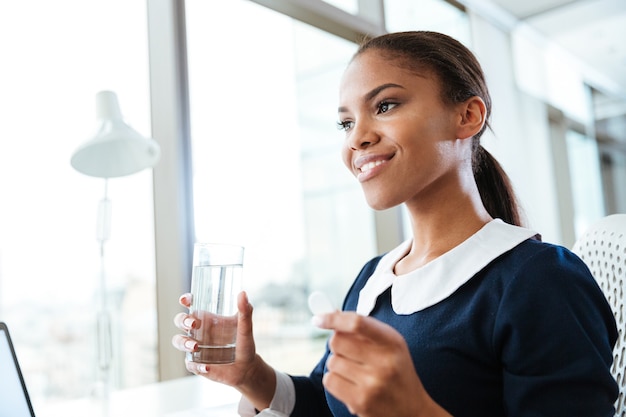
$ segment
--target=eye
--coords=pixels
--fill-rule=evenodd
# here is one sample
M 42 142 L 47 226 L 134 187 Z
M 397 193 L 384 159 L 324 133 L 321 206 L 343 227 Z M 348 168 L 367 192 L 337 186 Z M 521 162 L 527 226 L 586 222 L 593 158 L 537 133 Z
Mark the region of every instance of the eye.
M 388 112 L 390 110 L 394 108 L 397 104 L 398 103 L 394 103 L 386 101 L 379 102 L 377 110 L 379 114 Z
M 337 123 L 337 128 L 340 130 L 348 131 L 350 129 L 354 126 L 354 122 L 352 121 L 340 121 L 338 122 Z

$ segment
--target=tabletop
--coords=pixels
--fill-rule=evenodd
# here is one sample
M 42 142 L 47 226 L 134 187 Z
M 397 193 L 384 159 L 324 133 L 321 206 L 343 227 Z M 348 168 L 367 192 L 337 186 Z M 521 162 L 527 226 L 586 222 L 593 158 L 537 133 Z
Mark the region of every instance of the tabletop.
M 34 403 L 36 417 L 82 417 L 86 416 L 95 417 L 124 417 L 128 416 L 159 417 L 236 417 L 240 395 L 235 389 L 206 379 L 198 376 L 190 376 L 181 378 L 112 392 L 103 398 L 94 397 L 49 404 L 39 407 Z

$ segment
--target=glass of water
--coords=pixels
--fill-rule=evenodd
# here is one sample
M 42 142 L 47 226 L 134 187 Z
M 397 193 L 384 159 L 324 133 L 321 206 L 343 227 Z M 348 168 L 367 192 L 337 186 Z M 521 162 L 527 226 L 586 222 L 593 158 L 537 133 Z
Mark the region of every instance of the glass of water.
M 198 351 L 188 353 L 188 359 L 194 362 L 209 363 L 232 363 L 235 359 L 235 349 L 238 317 L 237 296 L 242 287 L 243 263 L 244 248 L 236 245 L 211 243 L 196 243 L 194 247 L 192 279 L 191 288 L 192 299 L 189 313 L 201 322 L 199 328 L 193 329 L 188 334 L 198 342 Z

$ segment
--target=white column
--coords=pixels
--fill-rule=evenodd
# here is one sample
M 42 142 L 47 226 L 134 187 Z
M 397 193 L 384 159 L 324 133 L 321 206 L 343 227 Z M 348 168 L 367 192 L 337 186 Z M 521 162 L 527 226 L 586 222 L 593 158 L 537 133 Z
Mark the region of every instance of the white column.
M 154 169 L 154 188 L 157 294 L 159 378 L 165 380 L 188 375 L 184 365 L 184 354 L 174 349 L 171 343 L 172 336 L 178 331 L 173 324 L 174 315 L 184 309 L 178 304 L 178 296 L 189 289 L 194 238 L 193 221 L 193 208 L 189 127 L 185 38 L 184 33 L 184 2 L 173 0 L 148 0 L 148 14 L 152 119 L 152 135 L 160 143 L 162 154 L 160 162 Z

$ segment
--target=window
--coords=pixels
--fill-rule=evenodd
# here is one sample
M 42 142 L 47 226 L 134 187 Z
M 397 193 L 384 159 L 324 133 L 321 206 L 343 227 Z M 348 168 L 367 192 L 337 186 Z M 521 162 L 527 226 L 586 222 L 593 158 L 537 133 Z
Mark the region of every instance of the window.
M 3 58 L 0 82 L 0 186 L 3 202 L 0 206 L 0 319 L 8 323 L 35 407 L 44 402 L 90 395 L 96 387 L 95 300 L 99 276 L 99 248 L 96 239 L 97 204 L 104 194 L 104 180 L 83 175 L 71 168 L 69 161 L 74 150 L 96 132 L 95 96 L 101 89 L 117 92 L 123 114 L 134 128 L 146 135 L 150 135 L 146 14 L 146 2 L 129 2 L 122 0 L 63 0 L 52 2 L 44 0 L 25 0 L 17 2 L 0 2 L 0 54 Z M 156 381 L 156 334 L 154 290 L 154 257 L 151 173 L 145 170 L 137 175 L 109 180 L 109 197 L 112 201 L 112 235 L 106 246 L 106 260 L 110 306 L 116 313 L 114 387 L 125 387 Z M 132 328 L 123 327 L 123 323 L 133 323 Z
M 363 264 L 375 254 L 373 214 L 365 202 L 360 187 L 340 161 L 343 134 L 335 128 L 339 79 L 356 46 L 248 1 L 208 2 L 201 0 L 186 0 L 187 16 L 191 129 L 193 156 L 196 235 L 198 240 L 237 243 L 245 246 L 244 283 L 255 309 L 255 334 L 258 349 L 264 358 L 282 371 L 308 373 L 321 355 L 325 338 L 315 338 L 319 334 L 310 324 L 306 299 L 310 291 L 317 289 L 328 292 L 339 307 L 345 293 Z M 238 16 L 234 20 L 223 16 Z
M 609 214 L 626 212 L 626 101 L 619 97 L 603 93 L 597 90 L 592 90 L 592 95 L 595 124 L 594 129 L 600 155 L 602 175 L 601 180 L 604 192 L 606 213 Z
M 466 45 L 471 46 L 470 39 L 470 34 L 469 21 L 465 12 L 443 0 L 385 0 L 384 4 L 385 8 L 385 17 L 387 30 L 391 32 L 411 30 L 431 30 L 441 32 L 449 35 L 460 41 Z
M 602 182 L 606 205 L 606 214 L 622 213 L 626 212 L 626 150 L 619 151 L 606 147 L 607 149 L 601 151 L 601 156 Z
M 604 201 L 600 167 L 600 160 L 597 143 L 594 139 L 574 130 L 567 130 L 565 137 L 566 141 L 569 166 L 569 175 L 572 192 L 574 211 L 574 224 L 576 236 L 581 236 L 598 219 L 604 216 Z

